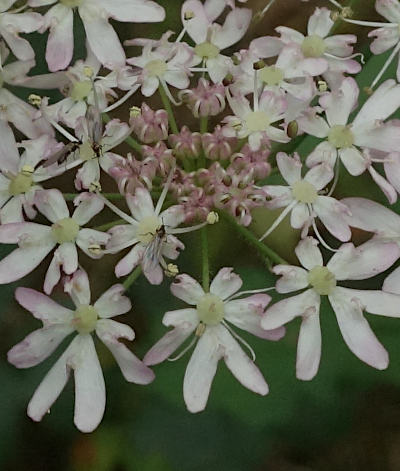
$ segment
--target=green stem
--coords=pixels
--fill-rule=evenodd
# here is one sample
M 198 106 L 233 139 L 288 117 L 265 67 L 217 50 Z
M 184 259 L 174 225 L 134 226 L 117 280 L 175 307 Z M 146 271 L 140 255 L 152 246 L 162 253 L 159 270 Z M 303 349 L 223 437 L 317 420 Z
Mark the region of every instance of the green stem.
M 179 132 L 175 118 L 173 112 L 170 101 L 162 85 L 159 85 L 159 88 L 158 88 L 161 98 L 164 107 L 167 112 L 170 126 L 174 134 L 179 134 Z
M 106 231 L 113 227 L 117 225 L 127 224 L 127 223 L 124 219 L 120 219 L 98 226 L 91 228 L 98 231 Z
M 209 292 L 209 262 L 208 247 L 207 226 L 200 230 L 201 239 L 202 255 L 202 285 L 205 292 Z
M 142 269 L 140 265 L 134 269 L 134 270 L 124 281 L 123 283 L 122 283 L 126 291 L 127 290 L 130 289 L 129 288 L 136 280 L 140 275 L 142 273 Z
M 207 133 L 208 125 L 208 117 L 206 116 L 200 118 L 200 133 L 203 134 Z M 206 168 L 206 157 L 204 151 L 205 150 L 201 150 L 198 161 L 198 167 L 199 169 L 204 168 Z
M 289 263 L 274 251 L 262 242 L 260 242 L 256 236 L 249 230 L 243 226 L 237 223 L 234 217 L 224 211 L 220 211 L 219 214 L 235 228 L 244 238 L 248 243 L 256 248 L 261 254 L 265 256 L 272 261 L 278 264 L 284 264 L 288 265 Z
M 129 136 L 125 138 L 125 142 L 129 145 L 135 150 L 141 153 L 142 149 L 142 145 L 140 143 L 130 136 Z M 102 117 L 103 122 L 108 123 L 111 119 L 109 115 L 103 112 Z

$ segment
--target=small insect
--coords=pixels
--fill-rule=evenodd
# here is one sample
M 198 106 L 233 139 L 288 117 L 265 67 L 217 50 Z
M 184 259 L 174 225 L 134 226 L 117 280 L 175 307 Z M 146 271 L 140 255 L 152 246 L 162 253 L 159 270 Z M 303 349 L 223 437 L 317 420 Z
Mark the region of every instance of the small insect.
M 150 272 L 156 269 L 160 263 L 161 254 L 164 243 L 166 240 L 166 230 L 164 225 L 161 225 L 156 231 L 153 235 L 153 238 L 148 244 L 143 255 L 143 272 Z
M 51 166 L 51 165 L 56 163 L 60 164 L 64 162 L 70 154 L 75 152 L 80 149 L 79 148 L 82 143 L 79 141 L 75 142 L 71 142 L 66 144 L 59 150 L 54 153 L 44 162 L 43 167 L 45 168 Z

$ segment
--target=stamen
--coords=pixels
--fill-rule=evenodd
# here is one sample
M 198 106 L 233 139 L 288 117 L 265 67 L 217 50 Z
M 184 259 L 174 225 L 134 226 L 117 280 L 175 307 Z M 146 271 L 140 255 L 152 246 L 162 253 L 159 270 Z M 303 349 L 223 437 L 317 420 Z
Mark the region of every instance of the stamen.
M 255 68 L 254 73 L 254 80 L 253 85 L 254 83 L 253 92 L 253 108 L 255 112 L 258 111 L 259 106 L 258 87 L 258 82 L 257 71 Z
M 338 182 L 340 169 L 340 161 L 337 157 L 335 164 L 334 180 L 330 189 L 326 196 L 330 197 L 333 193 L 335 189 Z
M 231 334 L 234 337 L 248 349 L 252 357 L 252 358 L 253 363 L 256 359 L 256 356 L 254 351 L 250 345 L 238 334 L 224 321 L 220 322 L 224 325 Z
M 175 100 L 170 91 L 165 81 L 160 77 L 159 78 L 160 82 L 165 92 L 169 99 L 175 106 L 179 106 L 182 105 L 183 102 L 181 101 L 179 102 Z
M 197 341 L 199 337 L 195 336 L 187 347 L 177 355 L 174 357 L 170 357 L 166 360 L 173 362 L 174 361 L 176 361 L 183 357 L 194 345 Z
M 136 89 L 138 88 L 134 87 L 130 90 L 122 97 L 117 101 L 102 111 L 102 113 L 107 113 L 115 109 L 125 102 L 127 100 L 138 90 Z
M 278 226 L 290 211 L 298 204 L 298 200 L 294 200 L 285 208 L 279 216 L 269 228 L 262 236 L 259 240 L 260 242 L 264 240 L 267 236 L 271 234 L 274 229 Z
M 243 295 L 250 294 L 254 294 L 261 293 L 273 290 L 275 290 L 275 287 L 270 287 L 268 288 L 252 290 L 247 290 L 238 292 L 226 299 L 225 300 L 224 302 L 226 303 L 230 301 Z
M 324 53 L 324 55 L 330 58 L 337 60 L 341 60 L 343 61 L 352 59 L 356 57 L 360 56 L 360 62 L 365 65 L 365 61 L 364 54 L 360 53 L 355 53 L 349 56 L 345 57 L 336 56 L 328 53 Z
M 96 194 L 104 203 L 107 206 L 114 212 L 130 224 L 134 224 L 134 225 L 138 224 L 136 220 L 126 214 L 117 207 L 106 198 L 98 191 L 96 191 Z
M 327 249 L 332 252 L 338 252 L 338 249 L 334 249 L 327 244 L 322 237 L 318 230 L 316 225 L 315 218 L 312 218 L 312 226 L 315 233 L 318 239 L 323 246 Z
M 61 126 L 52 119 L 47 116 L 46 117 L 46 118 L 53 127 L 58 131 L 71 142 L 79 142 L 79 140 L 74 136 L 67 131 Z
M 374 22 L 366 21 L 354 20 L 346 18 L 343 18 L 343 21 L 354 24 L 363 26 L 378 27 L 378 28 L 383 27 L 392 27 L 397 28 L 398 26 L 397 24 L 393 23 Z
M 171 169 L 166 182 L 164 185 L 162 192 L 158 200 L 155 210 L 155 214 L 158 215 L 160 212 L 166 197 L 175 172 L 175 167 L 174 165 Z
M 385 62 L 383 66 L 380 70 L 379 72 L 370 86 L 370 89 L 373 89 L 385 72 L 400 49 L 400 39 L 399 41 L 388 58 Z

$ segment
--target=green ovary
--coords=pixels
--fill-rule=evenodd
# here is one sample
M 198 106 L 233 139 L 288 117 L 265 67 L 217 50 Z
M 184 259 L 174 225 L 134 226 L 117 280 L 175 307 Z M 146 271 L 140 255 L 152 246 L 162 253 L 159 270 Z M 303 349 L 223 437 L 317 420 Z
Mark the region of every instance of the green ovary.
M 262 81 L 267 85 L 272 86 L 279 85 L 282 81 L 284 79 L 284 75 L 283 71 L 279 68 L 274 66 L 266 66 L 259 71 L 259 76 Z
M 156 59 L 158 60 L 153 60 L 147 63 L 144 68 L 148 73 L 151 76 L 158 77 L 162 77 L 165 73 L 167 70 L 167 65 L 164 61 L 160 60 Z
M 316 188 L 310 183 L 304 180 L 302 180 L 295 183 L 292 187 L 292 194 L 294 198 L 298 201 L 302 203 L 307 203 L 311 204 L 315 202 L 318 196 Z
M 81 5 L 83 2 L 83 0 L 60 0 L 60 3 L 68 7 L 72 8 L 81 6 Z
M 218 47 L 211 43 L 206 41 L 202 43 L 195 46 L 194 50 L 196 55 L 203 58 L 207 59 L 214 58 L 218 56 L 220 51 Z
M 333 273 L 330 272 L 326 267 L 322 266 L 316 266 L 312 269 L 311 269 L 308 275 L 308 282 L 319 295 L 330 295 L 336 286 L 336 279 Z
M 83 80 L 85 81 L 75 82 L 73 85 L 70 90 L 69 95 L 74 101 L 82 101 L 86 98 L 87 98 L 92 89 L 92 84 L 90 80 Z
M 19 173 L 18 175 L 13 178 L 11 178 L 8 189 L 10 195 L 15 196 L 26 193 L 31 187 L 33 182 L 32 177 L 32 175 L 28 175 L 23 173 Z
M 74 219 L 70 218 L 64 218 L 60 220 L 53 224 L 51 228 L 52 234 L 57 243 L 62 244 L 67 242 L 71 242 L 75 241 L 79 231 L 79 225 Z
M 347 148 L 351 147 L 354 143 L 354 136 L 352 132 L 348 126 L 342 125 L 334 125 L 330 130 L 328 134 L 328 140 L 334 147 L 339 148 Z
M 146 244 L 150 243 L 153 239 L 157 232 L 162 226 L 162 222 L 160 218 L 156 215 L 152 215 L 145 218 L 140 221 L 138 226 L 137 235 L 138 238 L 141 243 Z
M 305 57 L 311 57 L 316 58 L 321 57 L 324 53 L 326 49 L 326 45 L 324 41 L 320 36 L 316 35 L 312 35 L 305 38 L 301 46 L 301 49 Z
M 90 142 L 88 141 L 84 141 L 79 147 L 79 154 L 80 158 L 84 161 L 87 161 L 92 159 L 96 157 L 96 155 Z
M 224 303 L 218 296 L 208 293 L 201 297 L 196 307 L 198 316 L 200 321 L 207 325 L 217 325 L 223 320 L 224 316 Z
M 98 318 L 98 314 L 96 310 L 93 306 L 89 305 L 82 305 L 75 311 L 74 315 L 73 324 L 76 330 L 81 334 L 88 334 L 92 332 L 95 328 L 97 323 Z
M 247 129 L 251 132 L 258 132 L 266 130 L 270 124 L 270 120 L 268 116 L 265 112 L 261 111 L 256 111 L 250 113 L 246 115 L 245 120 L 246 125 Z

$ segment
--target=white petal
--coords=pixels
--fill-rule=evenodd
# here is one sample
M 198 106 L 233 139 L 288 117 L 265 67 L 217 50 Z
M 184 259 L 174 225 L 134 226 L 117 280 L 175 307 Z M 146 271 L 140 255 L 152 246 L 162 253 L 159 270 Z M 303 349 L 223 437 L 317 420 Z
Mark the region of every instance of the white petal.
M 134 336 L 132 329 L 128 326 L 109 319 L 103 319 L 97 322 L 96 331 L 97 335 L 112 353 L 120 368 L 123 375 L 127 381 L 136 383 L 137 384 L 148 384 L 153 380 L 155 376 L 152 370 L 150 369 L 141 361 L 121 342 L 117 339 L 122 338 L 132 340 Z
M 313 307 L 303 318 L 300 329 L 297 348 L 296 369 L 296 378 L 303 380 L 311 380 L 317 373 L 319 366 L 321 354 L 321 334 L 319 314 L 319 305 L 316 312 Z
M 389 359 L 387 352 L 378 340 L 363 315 L 359 302 L 355 299 L 349 300 L 342 288 L 337 287 L 329 297 L 332 307 L 335 312 L 339 327 L 345 341 L 349 348 L 356 356 L 369 365 L 378 369 L 383 369 L 387 368 Z
M 192 305 L 196 305 L 201 297 L 205 294 L 202 288 L 199 283 L 188 275 L 183 274 L 177 276 L 173 282 L 170 287 L 171 291 L 174 295 L 188 304 Z
M 400 297 L 391 290 L 391 292 L 385 292 L 378 290 L 360 290 L 345 288 L 341 288 L 341 295 L 346 296 L 349 301 L 356 298 L 360 303 L 362 309 L 371 314 L 380 315 L 390 317 L 400 317 Z M 389 286 L 390 287 L 389 282 L 384 289 Z M 386 280 L 394 273 L 393 271 Z
M 212 382 L 216 372 L 218 362 L 224 353 L 219 343 L 217 333 L 213 327 L 207 327 L 197 344 L 186 369 L 184 379 L 183 390 L 184 400 L 189 411 L 194 413 L 199 412 L 205 409 L 210 391 Z
M 120 284 L 116 284 L 111 287 L 105 292 L 101 295 L 99 299 L 95 302 L 94 307 L 98 313 L 100 318 L 108 318 L 120 315 L 129 312 L 131 309 L 131 302 L 128 297 L 123 295 L 125 291 L 124 286 Z
M 35 197 L 35 204 L 40 212 L 50 221 L 53 223 L 57 222 L 59 220 L 69 217 L 69 211 L 66 203 L 64 198 L 62 194 L 59 190 L 55 189 L 49 190 L 43 190 L 36 192 Z
M 295 250 L 297 257 L 305 269 L 310 270 L 316 266 L 323 266 L 323 261 L 321 253 L 318 247 L 318 241 L 311 237 L 307 237 L 300 241 Z
M 64 284 L 64 291 L 69 294 L 73 301 L 76 307 L 83 305 L 89 305 L 91 296 L 89 281 L 87 273 L 81 269 L 76 271 L 73 276 L 66 280 Z
M 299 267 L 288 265 L 277 265 L 272 268 L 273 273 L 279 276 L 283 276 L 276 282 L 276 291 L 279 293 L 287 293 L 299 290 L 307 287 L 309 283 L 308 280 L 308 272 L 304 269 Z
M 292 185 L 302 179 L 301 174 L 302 165 L 300 159 L 297 157 L 289 157 L 285 152 L 279 152 L 276 158 L 278 167 L 280 172 L 282 176 L 289 185 Z
M 233 273 L 233 268 L 221 268 L 211 283 L 210 288 L 210 293 L 214 294 L 221 298 L 222 300 L 226 299 L 239 290 L 242 285 L 242 280 L 237 274 Z

